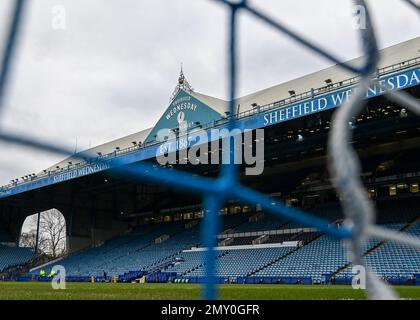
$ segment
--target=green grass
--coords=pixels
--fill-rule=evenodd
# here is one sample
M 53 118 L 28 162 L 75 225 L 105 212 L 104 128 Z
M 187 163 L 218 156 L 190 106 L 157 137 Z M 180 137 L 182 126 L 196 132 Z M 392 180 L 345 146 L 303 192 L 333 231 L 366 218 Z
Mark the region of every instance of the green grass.
M 172 300 L 199 299 L 201 286 L 193 284 L 124 284 L 98 283 L 94 284 L 86 283 L 67 283 L 67 290 L 52 290 L 50 283 L 28 283 L 0 282 L 0 299 L 25 300 L 67 300 L 93 300 L 120 299 L 127 300 L 131 299 L 150 300 L 167 299 Z M 332 300 L 341 299 L 365 299 L 364 291 L 354 290 L 349 286 L 321 286 L 283 285 L 220 285 L 220 298 L 225 299 L 245 299 L 260 300 L 271 299 L 280 300 L 284 299 L 291 300 L 324 299 Z M 403 299 L 420 299 L 420 287 L 400 287 L 394 287 Z

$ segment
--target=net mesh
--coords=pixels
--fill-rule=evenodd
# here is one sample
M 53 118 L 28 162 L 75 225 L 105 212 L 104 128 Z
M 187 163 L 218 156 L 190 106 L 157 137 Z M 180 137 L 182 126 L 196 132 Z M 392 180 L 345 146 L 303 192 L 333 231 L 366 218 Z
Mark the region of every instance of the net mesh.
M 361 6 L 366 9 L 366 27 L 358 30 L 365 60 L 362 66 L 357 67 L 344 63 L 332 54 L 305 38 L 292 31 L 289 27 L 274 19 L 268 14 L 257 9 L 245 0 L 233 2 L 225 0 L 210 0 L 225 6 L 229 10 L 228 33 L 228 68 L 227 72 L 229 90 L 230 114 L 234 115 L 237 83 L 237 27 L 238 13 L 242 11 L 279 32 L 285 34 L 304 47 L 347 70 L 360 76 L 360 81 L 349 101 L 343 104 L 334 115 L 328 143 L 329 168 L 334 186 L 341 196 L 345 220 L 344 226 L 340 228 L 330 226 L 328 222 L 297 209 L 288 207 L 280 202 L 274 202 L 267 196 L 240 184 L 234 161 L 222 166 L 221 175 L 216 179 L 210 179 L 175 170 L 170 170 L 145 163 L 139 163 L 133 166 L 124 166 L 120 158 L 110 159 L 110 165 L 121 174 L 147 181 L 170 184 L 175 187 L 186 187 L 202 195 L 205 215 L 202 227 L 202 242 L 207 248 L 204 254 L 206 273 L 203 295 L 204 299 L 217 299 L 215 249 L 220 223 L 219 211 L 229 198 L 235 198 L 247 203 L 258 203 L 268 213 L 289 219 L 317 229 L 336 238 L 346 240 L 353 264 L 364 266 L 367 270 L 367 296 L 372 299 L 397 299 L 395 292 L 368 269 L 364 260 L 362 246 L 364 241 L 371 237 L 379 240 L 399 242 L 420 249 L 420 240 L 379 226 L 375 224 L 375 208 L 364 189 L 360 176 L 360 161 L 350 143 L 353 130 L 349 124 L 362 110 L 366 103 L 364 97 L 367 90 L 374 82 L 380 85 L 374 75 L 378 65 L 378 51 L 374 28 L 371 22 L 369 10 L 364 0 L 353 0 L 354 5 Z M 28 0 L 15 0 L 12 12 L 1 62 L 0 85 L 0 111 L 4 112 L 5 104 L 5 93 L 18 40 L 24 13 Z M 0 136 L 1 141 L 29 147 L 34 147 L 44 151 L 74 156 L 72 152 L 62 147 L 10 132 L 1 131 Z M 405 92 L 386 91 L 387 98 L 406 107 L 414 113 L 420 115 L 420 103 Z M 101 161 L 97 157 L 81 152 L 78 156 L 93 163 Z M 407 5 L 420 12 L 419 4 L 410 0 L 403 0 Z M 228 129 L 236 129 L 236 121 L 234 116 L 229 116 Z

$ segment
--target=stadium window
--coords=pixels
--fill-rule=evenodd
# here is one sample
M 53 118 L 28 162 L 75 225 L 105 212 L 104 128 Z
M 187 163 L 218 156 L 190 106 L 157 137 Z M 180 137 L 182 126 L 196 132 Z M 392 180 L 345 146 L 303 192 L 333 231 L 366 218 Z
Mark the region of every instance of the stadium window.
M 194 218 L 197 219 L 203 218 L 204 215 L 202 210 L 198 211 L 194 213 Z
M 295 198 L 289 198 L 285 200 L 286 206 L 289 207 L 295 207 L 299 205 L 299 200 Z
M 182 213 L 177 213 L 179 214 L 175 214 L 173 218 L 173 221 L 178 221 L 182 220 L 183 216 Z
M 189 220 L 193 219 L 193 214 L 191 213 L 184 213 L 183 215 L 183 219 L 185 220 Z
M 240 213 L 241 209 L 241 207 L 234 206 L 236 207 L 231 207 L 229 208 L 230 214 L 236 214 Z
M 244 206 L 242 212 L 244 213 L 248 213 L 252 211 L 250 207 L 248 206 Z
M 375 198 L 376 196 L 376 189 L 372 188 L 368 190 L 369 199 L 370 198 Z
M 156 224 L 162 223 L 163 219 L 163 216 L 157 216 L 159 217 L 152 218 Z
M 410 192 L 413 193 L 418 193 L 419 191 L 419 184 L 417 183 L 412 183 L 410 186 Z
M 398 184 L 397 185 L 397 190 L 399 194 L 404 193 L 409 193 L 410 188 L 409 187 L 406 183 L 400 183 Z
M 393 185 L 389 187 L 389 195 L 392 196 L 396 196 L 397 194 L 397 189 L 395 185 Z

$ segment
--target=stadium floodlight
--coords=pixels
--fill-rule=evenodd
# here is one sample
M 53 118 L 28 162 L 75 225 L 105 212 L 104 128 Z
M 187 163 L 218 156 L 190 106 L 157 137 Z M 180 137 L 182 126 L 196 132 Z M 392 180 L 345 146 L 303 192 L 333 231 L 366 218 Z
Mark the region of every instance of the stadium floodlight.
M 295 96 L 296 94 L 295 90 L 290 90 L 287 92 L 291 95 L 289 96 Z
M 252 103 L 252 105 L 251 105 L 256 112 L 259 113 L 260 111 L 261 106 L 257 103 Z
M 333 82 L 332 79 L 328 78 L 330 79 L 326 79 L 324 82 L 328 85 L 326 86 L 331 86 Z

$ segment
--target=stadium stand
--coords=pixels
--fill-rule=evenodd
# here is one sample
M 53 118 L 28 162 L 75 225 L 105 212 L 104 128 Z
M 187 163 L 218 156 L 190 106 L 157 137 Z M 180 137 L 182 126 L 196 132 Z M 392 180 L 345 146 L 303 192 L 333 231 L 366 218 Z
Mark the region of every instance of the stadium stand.
M 270 217 L 263 216 L 260 220 L 253 222 L 254 221 L 249 221 L 238 226 L 234 231 L 238 233 L 252 232 L 270 230 L 275 230 L 285 226 L 288 222 L 287 221 Z
M 415 280 L 415 275 L 420 273 L 420 251 L 403 245 L 392 243 L 370 243 L 376 245 L 376 250 L 368 250 L 365 257 L 367 266 L 388 282 L 396 284 L 403 284 Z M 416 222 L 406 225 L 398 224 L 388 225 L 396 230 L 400 229 L 400 230 L 404 229 L 407 234 L 415 236 L 420 236 L 420 222 Z M 337 277 L 338 282 L 349 282 L 351 278 L 354 274 L 349 266 L 337 274 L 336 279 Z
M 121 281 L 130 281 L 145 276 L 151 281 L 165 281 L 186 280 L 193 282 L 203 281 L 206 266 L 203 260 L 204 245 L 200 239 L 201 218 L 204 214 L 201 207 L 192 209 L 200 202 L 187 191 L 178 195 L 165 185 L 157 186 L 116 176 L 105 169 L 93 167 L 76 157 L 71 157 L 41 172 L 31 184 L 20 180 L 4 187 L 1 215 L 4 221 L 13 220 L 15 202 L 30 203 L 32 212 L 40 212 L 44 207 L 31 199 L 37 198 L 40 204 L 58 199 L 66 203 L 71 210 L 63 206 L 63 214 L 70 223 L 69 230 L 69 254 L 58 262 L 66 268 L 68 278 L 75 281 L 90 281 L 91 275 L 100 281 L 116 276 Z M 256 204 L 245 206 L 231 198 L 224 209 L 215 258 L 219 282 L 258 283 L 312 283 L 347 282 L 351 274 L 351 262 L 346 253 L 345 244 L 321 232 L 285 218 L 275 218 L 261 211 Z M 420 146 L 418 119 L 401 106 L 392 105 L 383 97 L 377 96 L 369 100 L 367 108 L 352 124 L 357 127 L 353 142 L 362 159 L 363 170 L 362 179 L 378 211 L 377 223 L 391 229 L 418 235 L 420 230 L 416 221 L 420 214 L 418 161 Z M 343 215 L 337 194 L 333 188 L 326 167 L 327 156 L 325 148 L 333 110 L 316 113 L 265 127 L 265 173 L 256 179 L 244 179 L 249 186 L 291 206 L 295 206 L 340 227 Z M 337 91 L 330 99 L 338 99 L 339 90 L 347 88 L 357 80 L 332 68 L 241 98 L 237 116 L 247 124 L 254 124 L 261 112 L 303 102 L 307 99 Z M 420 273 L 418 251 L 394 244 L 368 240 L 363 248 L 367 262 L 379 275 L 396 282 L 414 278 Z M 156 144 L 153 132 L 163 126 L 156 127 L 89 149 L 100 159 L 126 158 L 129 164 L 139 153 L 146 158 L 147 147 Z M 377 75 L 404 75 L 420 64 L 418 53 L 420 38 L 386 49 Z M 178 88 L 179 98 L 170 100 L 169 113 L 176 100 L 189 99 L 211 114 L 214 119 L 200 118 L 198 113 L 189 115 L 191 122 L 201 127 L 225 121 L 224 102 L 195 92 Z M 195 174 L 212 177 L 220 174 L 217 168 L 185 167 Z M 37 278 L 42 267 L 48 275 L 53 263 L 34 269 L 22 279 Z M 50 191 L 33 187 L 44 179 L 56 179 Z M 281 113 L 267 113 L 264 120 L 281 118 Z M 403 89 L 419 97 L 418 86 Z M 71 172 L 80 168 L 90 168 L 77 175 L 73 177 Z M 337 82 L 332 86 L 325 87 L 325 80 Z M 290 97 L 290 90 L 304 93 Z M 0 254 L 0 261 L 5 260 L 9 254 Z M 384 133 L 384 128 L 395 128 L 392 132 Z M 103 239 L 99 236 L 105 229 L 107 237 Z M 78 208 L 83 203 L 89 203 L 88 207 Z M 79 242 L 83 242 L 84 249 L 80 251 Z M 0 237 L 8 234 L 0 229 Z M 17 189 L 16 194 L 5 193 Z M 109 278 L 103 279 L 104 272 Z M 21 263 L 28 261 L 22 257 Z
M 227 236 L 234 235 L 238 231 L 243 231 L 244 236 L 234 238 L 218 250 L 216 256 L 217 274 L 221 282 L 246 282 L 257 283 L 269 281 L 292 283 L 326 283 L 333 279 L 348 279 L 351 275 L 351 262 L 347 256 L 344 243 L 317 231 L 304 231 L 297 229 L 291 233 L 269 235 L 273 228 L 273 222 L 281 232 L 296 226 L 284 221 L 274 221 L 258 214 L 262 219 L 254 222 L 256 213 L 246 214 L 223 215 L 223 231 L 228 231 Z M 117 277 L 122 281 L 129 281 L 145 275 L 154 281 L 172 281 L 182 279 L 193 282 L 201 282 L 205 274 L 205 265 L 202 258 L 204 250 L 200 242 L 200 220 L 193 220 L 188 223 L 181 221 L 146 225 L 129 233 L 108 241 L 102 245 L 68 257 L 59 262 L 66 267 L 68 278 L 80 281 L 89 281 L 92 275 L 100 282 L 105 271 L 109 277 Z M 420 272 L 419 265 L 420 254 L 414 249 L 405 248 L 401 245 L 384 243 L 369 239 L 364 246 L 367 263 L 380 275 L 388 279 L 414 278 Z M 378 207 L 382 208 L 379 216 L 381 221 L 387 221 L 386 227 L 416 235 L 420 235 L 420 225 L 415 219 L 419 213 L 417 199 L 402 199 L 391 202 L 400 208 L 404 208 L 404 213 L 396 217 L 395 212 L 396 207 L 389 205 L 388 200 L 378 202 Z M 340 207 L 335 203 L 328 203 L 314 208 L 313 213 L 325 214 L 331 222 L 340 220 Z M 262 244 L 252 245 L 257 236 L 246 236 L 250 232 L 267 232 L 268 240 Z M 156 273 L 174 275 L 170 277 L 150 277 Z M 27 274 L 29 278 L 38 276 L 39 269 Z M 48 273 L 52 265 L 44 267 Z
M 197 244 L 199 235 L 197 227 L 186 231 L 182 223 L 171 223 L 160 225 L 151 226 L 146 232 L 133 231 L 135 232 L 111 240 L 100 246 L 69 257 L 60 261 L 61 265 L 65 266 L 69 276 L 74 277 L 102 276 L 105 270 L 109 276 L 118 276 L 130 271 L 149 270 L 167 261 L 183 249 L 192 247 Z M 159 244 L 154 241 L 163 235 L 168 235 L 169 239 Z M 31 274 L 35 275 L 36 271 Z
M 276 276 L 281 277 L 293 277 L 300 278 L 307 277 L 311 278 L 314 283 L 320 283 L 325 281 L 325 275 L 331 275 L 349 263 L 349 257 L 346 255 L 345 244 L 335 239 L 328 236 L 321 236 L 316 240 L 299 249 L 292 255 L 280 260 L 255 274 L 255 276 L 270 277 Z M 366 251 L 378 244 L 374 241 L 368 241 L 365 245 L 364 251 Z M 403 225 L 387 225 L 387 227 L 397 230 L 403 227 Z
M 305 246 L 292 255 L 286 257 L 256 273 L 254 276 L 270 277 L 274 276 L 289 277 L 311 277 L 315 283 L 321 282 L 323 274 L 331 273 L 335 271 L 345 264 L 348 260 L 345 254 L 345 251 L 339 241 L 327 236 L 322 236 L 321 238 Z
M 230 250 L 223 252 L 226 254 L 220 255 L 217 259 L 217 274 L 221 277 L 230 277 L 247 276 L 268 265 L 274 261 L 283 257 L 295 249 L 295 248 L 286 247 L 284 248 L 274 248 L 252 249 L 246 249 Z M 205 270 L 203 266 L 201 266 L 186 274 L 186 276 L 193 277 L 203 277 L 205 274 Z
M 367 265 L 375 271 L 379 275 L 388 280 L 398 278 L 411 278 L 416 274 L 420 274 L 420 251 L 403 245 L 392 243 L 387 243 L 366 256 Z M 419 223 L 409 228 L 405 233 L 416 236 L 420 236 L 420 223 Z
M 0 245 L 0 272 L 4 271 L 5 269 L 26 264 L 31 261 L 30 260 L 34 258 L 34 251 L 29 248 L 10 247 L 8 246 Z

